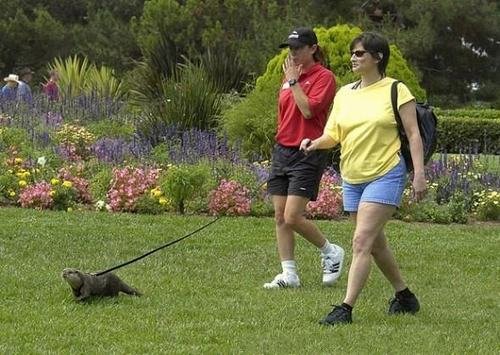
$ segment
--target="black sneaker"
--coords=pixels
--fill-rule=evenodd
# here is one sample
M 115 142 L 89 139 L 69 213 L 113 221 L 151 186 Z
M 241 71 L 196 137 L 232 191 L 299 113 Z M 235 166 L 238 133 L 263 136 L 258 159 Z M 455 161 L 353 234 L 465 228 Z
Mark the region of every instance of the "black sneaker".
M 320 324 L 324 325 L 328 325 L 332 326 L 338 324 L 345 324 L 352 323 L 352 312 L 347 309 L 341 306 L 334 305 L 334 307 L 330 313 L 323 319 L 319 322 Z
M 414 314 L 418 312 L 420 308 L 419 300 L 413 295 L 410 297 L 405 297 L 405 298 L 397 296 L 389 301 L 389 308 L 388 313 L 392 315 L 393 314 L 402 314 L 407 313 Z

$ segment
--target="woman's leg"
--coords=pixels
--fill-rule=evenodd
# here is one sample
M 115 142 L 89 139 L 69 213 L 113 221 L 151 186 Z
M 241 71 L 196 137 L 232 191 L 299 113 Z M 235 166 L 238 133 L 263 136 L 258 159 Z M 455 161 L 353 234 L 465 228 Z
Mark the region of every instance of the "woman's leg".
M 353 255 L 348 277 L 348 285 L 344 303 L 353 307 L 366 282 L 371 268 L 371 263 L 372 251 L 375 241 L 386 223 L 395 211 L 395 207 L 393 206 L 369 202 L 362 202 L 359 206 L 356 217 L 356 226 L 354 234 L 352 247 Z
M 396 292 L 398 292 L 406 288 L 406 286 L 402 278 L 399 268 L 392 252 L 387 242 L 385 234 L 383 230 L 381 230 L 373 245 L 372 252 L 375 262 L 384 275 L 389 281 L 394 288 Z

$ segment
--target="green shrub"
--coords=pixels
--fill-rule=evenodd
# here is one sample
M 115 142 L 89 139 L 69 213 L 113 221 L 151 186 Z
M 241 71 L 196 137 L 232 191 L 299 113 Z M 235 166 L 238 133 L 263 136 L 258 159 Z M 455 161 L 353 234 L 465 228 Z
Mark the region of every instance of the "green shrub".
M 119 121 L 115 120 L 99 120 L 101 121 L 93 122 L 89 123 L 86 127 L 97 139 L 104 138 L 121 138 L 126 140 L 130 140 L 134 133 L 135 129 L 134 125 Z
M 257 152 L 262 156 L 269 157 L 273 143 L 276 129 L 277 101 L 278 93 L 283 76 L 282 66 L 288 50 L 284 49 L 268 62 L 266 72 L 257 79 L 256 85 L 252 92 L 238 104 L 224 112 L 221 122 L 221 129 L 226 132 L 231 143 L 240 143 L 243 151 L 246 155 L 251 155 Z M 346 25 L 338 25 L 328 29 L 320 27 L 315 29 L 319 42 L 325 53 L 327 63 L 335 74 L 338 87 L 356 80 L 356 75 L 351 71 L 349 45 L 352 39 L 362 32 L 359 28 Z M 422 101 L 425 97 L 425 91 L 419 86 L 417 76 L 403 57 L 401 53 L 395 46 L 391 44 L 391 58 L 387 70 L 388 75 L 405 82 L 416 97 Z
M 500 119 L 491 118 L 450 116 L 438 116 L 438 146 L 437 150 L 450 153 L 457 153 L 471 149 L 478 153 L 485 153 L 500 154 Z
M 188 129 L 195 128 L 204 130 L 214 128 L 217 124 L 217 119 L 222 106 L 222 97 L 220 89 L 205 69 L 202 64 L 194 64 L 189 62 L 184 65 L 180 65 L 171 77 L 163 77 L 158 81 L 145 80 L 137 84 L 131 91 L 131 105 L 144 112 L 138 124 L 138 130 L 152 141 L 157 143 L 165 127 L 176 126 L 182 129 Z M 141 75 L 147 78 L 152 76 L 151 69 L 144 64 Z M 150 87 L 142 82 L 151 82 Z
M 112 171 L 112 167 L 109 165 L 100 165 L 100 168 L 91 176 L 90 181 L 90 188 L 91 196 L 93 196 L 95 200 L 101 200 L 106 201 L 106 196 L 110 186 L 113 176 Z
M 478 220 L 485 221 L 500 221 L 500 192 L 492 190 L 485 190 L 476 194 L 478 199 L 475 204 L 476 209 L 475 214 Z
M 69 99 L 84 95 L 94 94 L 101 98 L 119 99 L 124 97 L 125 93 L 125 89 L 120 80 L 116 78 L 114 70 L 110 68 L 103 66 L 99 68 L 93 64 L 85 57 L 82 58 L 76 55 L 65 59 L 57 58 L 49 65 L 49 70 L 56 70 L 59 74 L 59 80 L 58 84 L 60 89 L 61 96 Z
M 144 214 L 155 214 L 155 215 L 164 213 L 167 209 L 162 205 L 160 204 L 158 199 L 153 197 L 148 192 L 137 199 L 135 208 L 137 213 Z
M 165 165 L 169 163 L 170 162 L 169 155 L 169 149 L 168 144 L 164 142 L 157 145 L 152 149 L 150 157 L 153 162 L 159 165 Z
M 21 147 L 26 144 L 28 140 L 27 131 L 24 129 L 18 128 L 4 127 L 0 129 L 0 151 L 6 151 L 9 147 L 13 146 L 17 147 Z
M 166 193 L 167 197 L 171 199 L 174 206 L 179 213 L 184 214 L 186 209 L 186 204 L 188 200 L 193 198 L 200 190 L 206 180 L 210 179 L 210 175 L 205 166 L 201 165 L 180 165 L 178 166 L 173 166 L 169 168 L 164 178 L 161 179 L 160 184 L 161 190 Z
M 482 109 L 472 108 L 450 109 L 442 109 L 436 108 L 435 111 L 438 116 L 461 118 L 469 118 L 474 119 L 478 118 L 483 119 L 493 119 L 500 120 L 500 110 L 496 109 Z

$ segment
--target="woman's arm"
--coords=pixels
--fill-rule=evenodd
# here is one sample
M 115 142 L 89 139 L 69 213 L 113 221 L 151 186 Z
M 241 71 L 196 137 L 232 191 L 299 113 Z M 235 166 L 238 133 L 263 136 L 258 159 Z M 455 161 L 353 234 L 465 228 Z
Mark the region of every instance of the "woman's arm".
M 401 119 L 409 144 L 414 170 L 413 186 L 414 196 L 417 201 L 421 200 L 425 196 L 426 188 L 426 183 L 424 165 L 423 146 L 418 126 L 416 114 L 416 105 L 414 99 L 400 106 L 399 111 Z
M 334 140 L 331 136 L 326 133 L 323 133 L 320 137 L 314 140 L 312 140 L 308 138 L 303 139 L 300 145 L 300 150 L 302 150 L 306 153 L 307 153 L 314 150 L 323 149 L 327 149 L 335 147 L 338 143 L 338 142 Z

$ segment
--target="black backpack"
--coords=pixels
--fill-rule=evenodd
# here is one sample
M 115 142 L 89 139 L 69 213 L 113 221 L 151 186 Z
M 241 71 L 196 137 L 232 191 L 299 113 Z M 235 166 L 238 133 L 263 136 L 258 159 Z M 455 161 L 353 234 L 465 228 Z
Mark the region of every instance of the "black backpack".
M 423 145 L 424 157 L 424 165 L 429 161 L 435 150 L 437 142 L 437 118 L 431 107 L 427 104 L 421 103 L 416 103 L 416 113 L 418 126 Z M 392 105 L 398 128 L 400 140 L 401 140 L 401 152 L 406 164 L 407 170 L 410 173 L 413 169 L 413 165 L 411 157 L 409 144 L 399 113 L 397 106 L 398 91 L 397 88 L 399 81 L 394 81 L 391 87 L 391 97 Z

